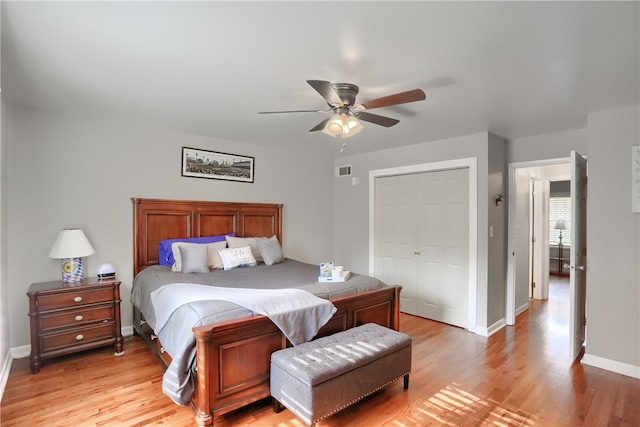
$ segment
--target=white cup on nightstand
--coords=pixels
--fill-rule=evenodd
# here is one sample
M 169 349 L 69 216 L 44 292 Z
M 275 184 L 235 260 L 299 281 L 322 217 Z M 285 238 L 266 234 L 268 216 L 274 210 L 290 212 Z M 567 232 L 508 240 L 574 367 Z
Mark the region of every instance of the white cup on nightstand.
M 333 270 L 332 271 L 332 277 L 337 278 L 342 276 L 343 272 L 343 266 L 334 266 Z

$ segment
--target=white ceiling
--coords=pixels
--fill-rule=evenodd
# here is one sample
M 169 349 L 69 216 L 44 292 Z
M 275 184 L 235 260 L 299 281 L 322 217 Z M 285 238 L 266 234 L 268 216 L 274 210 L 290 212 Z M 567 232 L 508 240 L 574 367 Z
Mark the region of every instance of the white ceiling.
M 258 115 L 259 110 L 326 109 L 326 102 L 304 81 L 311 79 L 356 83 L 360 88 L 359 102 L 420 87 L 428 94 L 425 101 L 369 111 L 401 120 L 391 129 L 364 122 L 365 130 L 350 139 L 347 155 L 486 131 L 508 139 L 585 128 L 587 113 L 639 104 L 639 2 L 195 2 L 28 2 L 3 0 L 2 6 L 2 94 L 8 102 L 78 114 L 85 114 L 234 141 L 293 149 L 322 145 L 336 149 L 341 143 L 319 132 L 307 132 L 327 116 L 317 113 Z

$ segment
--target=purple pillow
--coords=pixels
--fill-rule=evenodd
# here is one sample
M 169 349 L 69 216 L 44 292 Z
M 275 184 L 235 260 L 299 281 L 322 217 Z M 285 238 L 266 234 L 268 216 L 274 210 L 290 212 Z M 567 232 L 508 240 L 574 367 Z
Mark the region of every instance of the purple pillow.
M 211 236 L 188 238 L 181 238 L 169 239 L 159 242 L 158 247 L 159 265 L 172 266 L 175 261 L 171 248 L 172 243 L 177 242 L 202 243 L 201 244 L 225 241 L 225 235 L 220 235 L 216 236 Z M 235 233 L 232 233 L 228 236 L 235 236 Z

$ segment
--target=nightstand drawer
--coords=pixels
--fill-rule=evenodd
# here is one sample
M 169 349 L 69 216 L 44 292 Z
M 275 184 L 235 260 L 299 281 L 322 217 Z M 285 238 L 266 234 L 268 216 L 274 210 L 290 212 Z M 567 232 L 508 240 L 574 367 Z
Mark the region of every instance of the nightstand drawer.
M 106 289 L 88 290 L 79 290 L 72 292 L 61 293 L 54 295 L 40 295 L 38 299 L 38 310 L 41 311 L 51 310 L 95 303 L 113 301 L 114 297 L 113 288 L 104 288 Z
M 43 352 L 49 351 L 57 348 L 83 344 L 102 339 L 108 339 L 113 338 L 115 342 L 113 327 L 113 322 L 108 322 L 91 328 L 79 328 L 69 332 L 49 335 L 45 335 L 41 337 L 42 349 Z
M 94 308 L 83 308 L 66 312 L 61 314 L 45 315 L 41 316 L 41 330 L 44 332 L 48 331 L 52 329 L 68 327 L 74 327 L 93 322 L 104 320 L 113 320 L 113 309 L 112 305 L 103 306 L 105 305 Z

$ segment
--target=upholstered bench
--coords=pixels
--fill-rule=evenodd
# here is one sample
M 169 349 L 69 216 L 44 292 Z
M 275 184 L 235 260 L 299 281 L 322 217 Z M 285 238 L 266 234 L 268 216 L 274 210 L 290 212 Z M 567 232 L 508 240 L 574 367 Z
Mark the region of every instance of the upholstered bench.
M 396 380 L 404 377 L 404 389 L 408 388 L 411 365 L 411 338 L 405 334 L 374 324 L 366 324 L 357 327 L 293 347 L 274 352 L 271 357 L 271 390 L 274 411 L 279 412 L 285 407 L 292 411 L 295 415 L 308 425 L 312 425 L 360 400 Z

